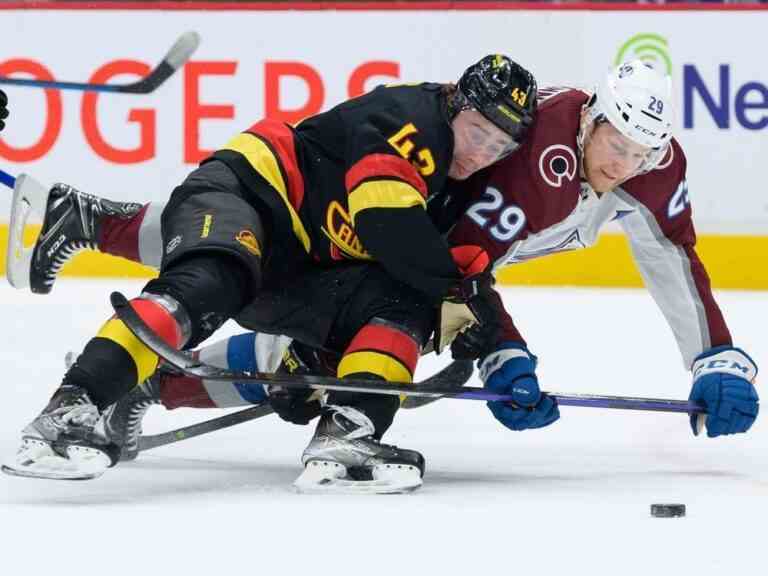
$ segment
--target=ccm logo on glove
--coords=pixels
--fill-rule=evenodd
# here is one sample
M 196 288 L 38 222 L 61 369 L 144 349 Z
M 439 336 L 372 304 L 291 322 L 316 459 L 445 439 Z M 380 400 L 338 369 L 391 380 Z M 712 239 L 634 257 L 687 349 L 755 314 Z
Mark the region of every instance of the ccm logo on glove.
M 742 350 L 728 346 L 720 346 L 705 352 L 696 359 L 692 367 L 694 381 L 689 400 L 698 403 L 706 409 L 705 414 L 692 414 L 690 420 L 693 433 L 697 436 L 705 427 L 709 437 L 747 432 L 756 419 L 759 411 L 759 397 L 753 384 L 758 371 L 755 362 Z

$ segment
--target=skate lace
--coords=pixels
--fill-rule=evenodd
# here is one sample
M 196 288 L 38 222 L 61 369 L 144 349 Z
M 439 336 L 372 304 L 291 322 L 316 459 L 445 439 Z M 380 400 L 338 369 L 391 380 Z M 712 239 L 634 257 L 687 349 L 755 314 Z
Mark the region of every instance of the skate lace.
M 159 404 L 159 400 L 152 398 L 144 398 L 131 403 L 125 414 L 125 418 L 123 422 L 113 421 L 113 417 L 119 420 L 119 415 L 115 415 L 116 408 L 113 407 L 111 413 L 106 415 L 106 428 L 112 441 L 130 450 L 138 448 L 139 437 L 141 433 L 141 424 L 144 416 L 148 410 L 152 405 Z
M 126 426 L 127 437 L 133 441 L 137 442 L 140 431 L 140 425 L 143 418 L 146 413 L 151 406 L 160 403 L 156 400 L 152 399 L 146 399 L 137 402 L 130 408 L 127 419 Z
M 96 242 L 89 240 L 73 240 L 63 244 L 53 259 L 49 268 L 45 272 L 45 284 L 52 285 L 56 277 L 64 265 L 75 255 L 85 250 L 98 250 Z
M 61 245 L 54 255 L 48 267 L 43 271 L 44 277 L 44 284 L 51 286 L 63 266 L 75 255 L 85 250 L 98 250 L 98 246 L 95 240 L 95 231 L 96 219 L 105 212 L 100 198 L 74 189 L 68 186 L 61 201 L 69 201 L 71 205 L 60 218 L 68 218 L 74 211 L 86 238 L 68 240 Z
M 59 417 L 62 423 L 70 425 L 91 428 L 95 426 L 100 416 L 97 407 L 91 404 L 75 404 L 77 405 L 62 408 L 56 411 L 60 412 Z

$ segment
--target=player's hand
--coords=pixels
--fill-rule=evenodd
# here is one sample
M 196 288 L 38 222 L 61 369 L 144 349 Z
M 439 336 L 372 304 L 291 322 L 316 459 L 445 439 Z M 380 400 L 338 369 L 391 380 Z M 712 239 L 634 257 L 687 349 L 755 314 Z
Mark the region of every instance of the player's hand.
M 698 435 L 705 426 L 709 437 L 746 432 L 752 426 L 759 412 L 759 398 L 753 383 L 758 371 L 756 364 L 746 353 L 739 349 L 728 346 L 720 346 L 703 353 L 694 362 L 692 369 L 694 381 L 689 400 L 700 404 L 706 408 L 706 414 L 692 414 L 690 420 L 694 435 Z
M 486 390 L 499 394 L 511 395 L 514 399 L 513 404 L 497 401 L 487 402 L 488 406 L 495 418 L 508 428 L 518 431 L 533 428 L 540 428 L 550 425 L 560 417 L 558 406 L 553 398 L 541 392 L 535 372 L 537 359 L 523 344 L 515 342 L 507 342 L 496 351 L 484 358 L 480 364 L 480 375 Z
M 490 291 L 471 300 L 466 304 L 478 321 L 463 331 L 457 334 L 451 345 L 452 357 L 457 360 L 474 360 L 484 357 L 496 350 L 502 330 L 501 319 L 503 313 L 499 310 L 500 302 Z
M 467 339 L 462 339 L 452 350 L 455 359 L 474 359 L 495 348 L 501 328 L 499 320 L 489 256 L 481 247 L 466 245 L 451 248 L 451 254 L 462 276 L 447 294 L 440 309 L 435 332 L 435 342 L 438 353 L 446 346 L 459 337 L 462 332 L 469 331 Z
M 271 386 L 267 388 L 268 398 L 271 406 L 281 419 L 296 424 L 305 425 L 319 415 L 321 410 L 320 400 L 313 396 L 316 391 L 312 389 L 285 388 L 278 386 Z
M 8 101 L 5 93 L 0 89 L 0 131 L 4 130 L 5 124 L 4 119 L 8 117 L 9 113 L 7 106 Z

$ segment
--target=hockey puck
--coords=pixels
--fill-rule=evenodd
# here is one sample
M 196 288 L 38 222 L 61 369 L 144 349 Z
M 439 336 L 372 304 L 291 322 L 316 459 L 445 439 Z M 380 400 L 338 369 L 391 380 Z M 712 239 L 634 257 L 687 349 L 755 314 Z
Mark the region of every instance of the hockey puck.
M 684 517 L 686 514 L 686 506 L 683 504 L 651 504 L 651 515 L 654 517 L 667 518 Z

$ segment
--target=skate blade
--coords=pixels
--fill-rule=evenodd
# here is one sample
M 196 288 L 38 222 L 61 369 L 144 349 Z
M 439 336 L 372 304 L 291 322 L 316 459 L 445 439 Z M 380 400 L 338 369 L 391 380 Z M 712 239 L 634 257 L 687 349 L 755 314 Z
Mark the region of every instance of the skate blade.
M 109 456 L 99 449 L 85 446 L 75 445 L 68 446 L 66 450 L 68 457 L 63 457 L 54 451 L 49 443 L 39 439 L 31 438 L 25 438 L 17 455 L 0 467 L 1 471 L 8 475 L 30 478 L 57 480 L 89 480 L 101 476 L 111 463 Z
M 300 493 L 329 494 L 395 494 L 411 492 L 419 488 L 423 483 L 419 469 L 413 466 L 392 464 L 375 466 L 372 472 L 373 480 L 351 480 L 346 478 L 346 468 L 337 462 L 317 460 L 307 463 L 305 470 L 294 482 L 294 486 Z
M 34 246 L 26 247 L 24 243 L 24 230 L 32 213 L 36 214 L 41 220 L 45 213 L 50 190 L 27 174 L 22 174 L 17 177 L 12 200 L 7 249 L 7 262 L 6 276 L 9 284 L 18 289 L 29 288 L 31 263 Z

